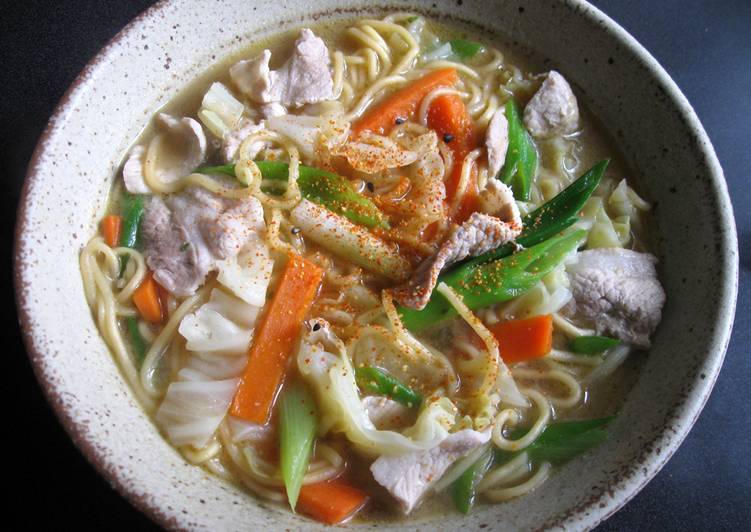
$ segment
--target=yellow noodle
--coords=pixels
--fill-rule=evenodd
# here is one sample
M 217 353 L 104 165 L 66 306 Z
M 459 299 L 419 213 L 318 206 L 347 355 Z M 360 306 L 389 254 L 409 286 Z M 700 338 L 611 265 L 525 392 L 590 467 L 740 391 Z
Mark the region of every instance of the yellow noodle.
M 182 318 L 207 299 L 211 288 L 213 288 L 213 283 L 208 282 L 192 296 L 184 300 L 171 316 L 149 348 L 146 354 L 140 370 L 140 379 L 141 385 L 146 393 L 153 398 L 159 397 L 163 393 L 162 389 L 158 389 L 153 381 L 159 361 L 164 351 L 173 339 Z
M 511 373 L 518 379 L 526 379 L 536 381 L 549 381 L 557 383 L 566 389 L 568 393 L 564 396 L 550 396 L 549 401 L 555 406 L 565 408 L 570 408 L 579 403 L 583 395 L 583 391 L 578 381 L 568 372 L 558 369 L 549 369 L 544 371 L 522 368 L 514 368 Z
M 529 458 L 527 452 L 523 452 L 518 455 L 507 462 L 492 470 L 486 475 L 477 487 L 479 493 L 498 485 L 504 483 L 518 471 L 529 471 Z
M 532 491 L 544 483 L 550 475 L 550 471 L 552 467 L 549 463 L 545 462 L 540 465 L 535 473 L 525 482 L 516 486 L 497 489 L 489 489 L 482 492 L 483 496 L 487 499 L 493 502 L 501 502 L 524 495 Z
M 509 451 L 516 451 L 528 447 L 542 433 L 551 417 L 551 408 L 549 403 L 545 396 L 537 390 L 531 389 L 527 389 L 523 391 L 532 402 L 537 412 L 538 416 L 529 431 L 522 437 L 516 440 L 510 440 L 505 437 L 503 433 L 507 425 L 515 426 L 522 420 L 519 411 L 515 409 L 504 409 L 496 417 L 492 431 L 492 440 L 495 445 L 501 449 Z

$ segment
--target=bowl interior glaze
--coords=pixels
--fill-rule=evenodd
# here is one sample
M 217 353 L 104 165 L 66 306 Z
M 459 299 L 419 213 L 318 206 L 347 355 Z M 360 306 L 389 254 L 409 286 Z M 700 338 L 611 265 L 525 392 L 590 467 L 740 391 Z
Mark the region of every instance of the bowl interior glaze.
M 533 51 L 581 88 L 582 97 L 617 141 L 647 196 L 654 201 L 659 268 L 668 297 L 662 323 L 638 379 L 612 429 L 611 440 L 584 457 L 565 466 L 531 497 L 483 508 L 464 518 L 454 513 L 437 521 L 410 523 L 412 528 L 431 530 L 477 529 L 502 523 L 504 529 L 590 528 L 624 505 L 661 468 L 686 435 L 704 405 L 721 365 L 732 324 L 737 284 L 737 240 L 726 185 L 714 151 L 693 110 L 667 74 L 635 40 L 598 10 L 581 1 L 539 0 L 532 2 L 465 0 L 428 3 L 321 0 L 317 3 L 230 0 L 213 2 L 163 1 L 132 22 L 89 64 L 63 98 L 32 158 L 19 213 L 16 250 L 16 289 L 27 348 L 38 377 L 58 416 L 82 452 L 123 495 L 161 524 L 173 528 L 244 529 L 318 528 L 316 524 L 264 503 L 186 463 L 161 437 L 134 399 L 98 333 L 84 298 L 77 254 L 95 230 L 123 154 L 150 116 L 185 84 L 219 58 L 273 32 L 326 17 L 350 17 L 411 7 L 432 16 L 471 25 Z M 379 529 L 398 529 L 398 524 L 379 525 Z

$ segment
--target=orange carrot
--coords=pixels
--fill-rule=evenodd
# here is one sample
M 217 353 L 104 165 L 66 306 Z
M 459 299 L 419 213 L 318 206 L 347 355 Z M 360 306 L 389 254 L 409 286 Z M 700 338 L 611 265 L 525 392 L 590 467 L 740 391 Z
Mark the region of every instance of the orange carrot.
M 133 300 L 141 316 L 147 321 L 153 323 L 158 323 L 162 321 L 163 317 L 163 309 L 159 292 L 159 285 L 153 278 L 153 274 L 149 271 L 133 295 Z
M 446 181 L 446 193 L 449 204 L 456 203 L 457 206 L 451 214 L 453 221 L 460 224 L 464 221 L 477 209 L 478 203 L 477 170 L 476 165 L 472 165 L 469 181 L 457 203 L 454 199 L 458 192 L 464 159 L 466 155 L 477 147 L 476 134 L 471 116 L 459 96 L 455 94 L 445 94 L 437 97 L 432 101 L 427 116 L 428 126 L 438 134 L 439 138 L 446 142 L 453 155 L 453 166 L 451 172 Z
M 289 357 L 294 349 L 303 321 L 316 295 L 323 276 L 323 270 L 316 265 L 298 255 L 292 254 L 279 282 L 277 290 L 267 307 L 266 311 L 255 331 L 253 341 L 249 349 L 249 359 L 231 407 L 232 415 L 254 423 L 263 424 L 268 420 L 274 402 L 283 379 Z
M 366 493 L 339 480 L 339 478 L 332 481 L 306 485 L 301 488 L 297 504 L 297 509 L 317 520 L 327 524 L 336 524 L 348 518 L 364 506 L 368 498 Z
M 384 136 L 395 126 L 397 118 L 406 120 L 413 115 L 423 98 L 435 88 L 454 85 L 458 80 L 456 70 L 452 68 L 443 68 L 431 72 L 395 92 L 373 107 L 352 125 L 351 131 L 354 138 L 368 130 Z
M 513 363 L 541 357 L 549 353 L 552 347 L 552 336 L 553 330 L 552 315 L 548 314 L 525 319 L 513 320 L 499 323 L 488 327 L 498 341 L 502 359 L 507 363 Z
M 117 215 L 109 215 L 104 217 L 101 223 L 101 230 L 107 245 L 113 248 L 119 246 L 122 223 L 122 218 Z

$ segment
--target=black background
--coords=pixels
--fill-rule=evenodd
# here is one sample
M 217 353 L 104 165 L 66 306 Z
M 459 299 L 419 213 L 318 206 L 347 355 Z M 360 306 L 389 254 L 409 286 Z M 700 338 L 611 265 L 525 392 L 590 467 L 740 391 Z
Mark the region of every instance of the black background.
M 751 242 L 751 54 L 751 1 L 693 0 L 600 0 L 593 2 L 631 32 L 660 61 L 691 101 L 711 138 L 724 168 L 735 210 L 741 248 L 741 281 L 735 329 L 723 370 L 702 415 L 679 451 L 656 478 L 628 505 L 602 526 L 600 530 L 748 530 L 751 526 L 751 412 L 749 405 L 751 374 L 748 349 L 751 344 L 751 256 L 748 249 Z M 25 528 L 64 529 L 81 528 L 150 529 L 157 528 L 109 487 L 77 451 L 50 410 L 33 375 L 20 338 L 13 299 L 11 253 L 17 201 L 28 161 L 38 138 L 61 95 L 89 59 L 128 22 L 153 2 L 143 0 L 46 2 L 29 1 L 0 3 L 0 202 L 2 297 L 2 387 L 7 395 L 2 413 L 6 461 L 4 465 L 5 505 L 14 515 L 4 515 L 4 522 Z

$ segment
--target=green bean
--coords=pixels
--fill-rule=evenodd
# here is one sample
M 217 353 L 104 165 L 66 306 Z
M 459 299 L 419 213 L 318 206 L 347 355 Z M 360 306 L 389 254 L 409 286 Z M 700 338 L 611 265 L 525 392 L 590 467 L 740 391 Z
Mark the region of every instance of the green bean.
M 359 387 L 367 392 L 379 395 L 383 395 L 409 407 L 419 407 L 422 401 L 422 396 L 383 371 L 374 367 L 360 367 L 355 370 L 356 381 Z
M 147 346 L 145 341 L 140 332 L 138 325 L 138 319 L 132 316 L 126 317 L 126 322 L 131 344 L 135 355 L 136 363 L 137 367 L 140 367 L 145 357 Z
M 341 215 L 356 223 L 369 227 L 389 228 L 389 224 L 384 215 L 372 201 L 363 195 L 358 193 L 345 178 L 324 170 L 300 165 L 298 178 L 297 182 L 303 197 L 324 206 L 331 211 Z M 283 182 L 288 179 L 288 163 L 277 161 L 255 161 L 264 180 Z M 220 173 L 235 177 L 235 164 L 213 167 L 202 167 L 194 170 L 199 173 L 210 174 Z M 274 187 L 267 184 L 264 191 L 272 193 Z
M 450 40 L 450 45 L 453 53 L 459 58 L 463 60 L 471 58 L 485 49 L 482 44 L 472 41 L 462 39 Z
M 493 463 L 493 452 L 490 448 L 458 478 L 452 483 L 449 489 L 453 501 L 458 510 L 464 514 L 468 514 L 475 502 L 477 487 Z
M 576 353 L 591 355 L 599 354 L 607 350 L 620 344 L 619 340 L 613 338 L 601 336 L 581 336 L 571 341 L 569 345 L 570 350 Z
M 144 204 L 142 196 L 136 196 L 130 203 L 123 218 L 123 224 L 119 243 L 120 247 L 134 248 L 138 245 L 140 225 L 144 212 Z M 122 277 L 126 268 L 129 256 L 121 256 L 119 277 Z
M 513 99 L 509 99 L 505 106 L 505 112 L 508 123 L 508 147 L 503 169 L 498 177 L 504 183 L 512 187 L 515 199 L 523 201 L 529 201 L 531 185 L 536 175 L 538 163 L 538 154 L 533 140 L 524 127 L 518 108 Z
M 469 308 L 473 310 L 512 299 L 522 294 L 534 286 L 581 244 L 586 235 L 586 231 L 580 230 L 567 235 L 559 235 L 534 246 L 504 258 L 467 268 L 461 267 L 444 274 L 440 279 L 457 292 Z M 456 310 L 440 293 L 434 292 L 425 308 L 421 310 L 415 310 L 403 307 L 398 308 L 404 325 L 413 332 L 418 332 L 456 316 Z
M 578 178 L 556 196 L 523 218 L 523 230 L 515 242 L 519 245 L 526 248 L 536 245 L 561 232 L 569 227 L 579 220 L 578 213 L 597 187 L 610 160 L 602 160 Z M 463 263 L 460 267 L 469 268 L 511 255 L 515 248 L 514 244 L 507 244 Z
M 614 416 L 595 419 L 557 422 L 547 426 L 534 442 L 524 449 L 519 451 L 511 452 L 496 450 L 496 463 L 504 463 L 520 452 L 527 452 L 532 462 L 537 463 L 549 462 L 554 465 L 560 465 L 587 451 L 603 442 L 607 438 L 608 432 L 602 428 L 613 420 Z M 522 437 L 529 429 L 521 428 L 512 431 L 510 436 L 513 440 Z

